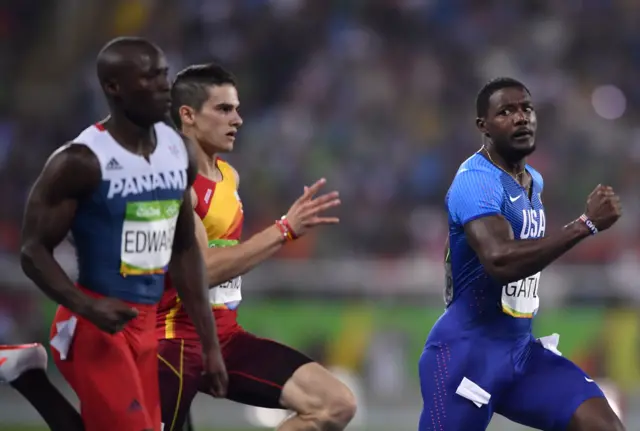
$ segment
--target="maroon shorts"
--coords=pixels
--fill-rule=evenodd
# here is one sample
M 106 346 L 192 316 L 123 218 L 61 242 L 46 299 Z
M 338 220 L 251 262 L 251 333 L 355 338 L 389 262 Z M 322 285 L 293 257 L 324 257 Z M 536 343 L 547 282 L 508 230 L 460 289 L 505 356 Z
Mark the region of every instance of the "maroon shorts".
M 229 378 L 227 398 L 243 404 L 269 408 L 281 408 L 280 397 L 283 386 L 291 377 L 295 371 L 303 365 L 313 362 L 309 357 L 289 347 L 268 339 L 261 338 L 244 331 L 238 331 L 221 347 Z M 161 399 L 162 421 L 164 425 L 164 431 L 179 431 L 186 419 L 192 400 L 199 391 L 207 393 L 206 388 L 202 387 L 202 351 L 200 345 L 179 339 L 168 339 L 159 341 L 158 366 Z
M 145 429 L 160 430 L 160 402 L 157 375 L 157 339 L 155 335 L 156 307 L 148 305 L 130 304 L 138 309 L 139 315 L 128 323 L 123 330 L 113 335 L 103 332 L 90 322 L 61 306 L 57 310 L 51 329 L 51 339 L 58 335 L 58 325 L 68 321 L 75 316 L 77 322 L 67 357 L 63 359 L 55 348 L 51 348 L 53 358 L 59 370 L 78 396 L 81 406 L 81 413 L 86 431 L 139 431 Z

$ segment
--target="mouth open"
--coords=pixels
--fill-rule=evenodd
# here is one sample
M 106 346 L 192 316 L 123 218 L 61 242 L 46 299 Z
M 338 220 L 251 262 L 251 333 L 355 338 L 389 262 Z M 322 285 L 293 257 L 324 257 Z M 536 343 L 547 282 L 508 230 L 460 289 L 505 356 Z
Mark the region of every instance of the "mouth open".
M 533 137 L 533 133 L 531 130 L 525 129 L 521 129 L 523 130 L 519 130 L 512 134 L 512 138 L 515 139 L 527 139 Z
M 235 139 L 237 133 L 236 131 L 232 131 L 225 134 L 227 135 L 225 136 Z

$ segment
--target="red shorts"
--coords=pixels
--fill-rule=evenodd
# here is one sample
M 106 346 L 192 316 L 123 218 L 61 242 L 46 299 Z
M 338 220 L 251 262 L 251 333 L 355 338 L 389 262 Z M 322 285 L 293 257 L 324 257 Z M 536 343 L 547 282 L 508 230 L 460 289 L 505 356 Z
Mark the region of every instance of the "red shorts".
M 50 348 L 57 367 L 78 396 L 81 406 L 81 413 L 86 431 L 136 431 L 149 430 L 160 431 L 161 427 L 160 403 L 158 384 L 157 340 L 154 332 L 156 320 L 156 305 L 130 304 L 139 311 L 139 315 L 128 323 L 124 330 L 114 335 L 102 331 L 88 321 L 76 315 L 77 323 L 66 360 L 61 360 L 59 352 L 54 348 Z M 51 328 L 51 339 L 57 334 L 56 324 L 70 319 L 74 315 L 69 309 L 59 306 Z
M 239 330 L 229 337 L 222 347 L 222 351 L 229 378 L 227 398 L 240 403 L 269 408 L 281 408 L 280 399 L 282 388 L 298 368 L 314 361 L 296 350 L 271 340 L 255 336 L 243 330 Z M 202 387 L 202 351 L 199 344 L 179 339 L 165 339 L 159 341 L 159 377 L 164 431 L 177 431 L 181 430 L 189 411 L 192 400 L 198 392 L 208 393 L 206 388 Z

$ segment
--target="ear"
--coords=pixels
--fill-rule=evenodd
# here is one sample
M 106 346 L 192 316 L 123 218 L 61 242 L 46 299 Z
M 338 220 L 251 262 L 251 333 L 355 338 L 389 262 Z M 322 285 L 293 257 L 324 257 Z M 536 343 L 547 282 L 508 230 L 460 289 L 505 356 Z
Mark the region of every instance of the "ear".
M 101 84 L 106 95 L 113 97 L 117 96 L 119 93 L 120 87 L 118 83 L 114 80 L 110 79 L 106 80 Z
M 486 121 L 483 117 L 480 117 L 476 118 L 476 126 L 479 131 L 486 137 L 490 137 L 490 135 L 486 127 Z
M 188 106 L 184 105 L 183 105 L 179 107 L 178 111 L 181 121 L 182 125 L 193 126 L 195 122 L 195 113 L 194 109 Z

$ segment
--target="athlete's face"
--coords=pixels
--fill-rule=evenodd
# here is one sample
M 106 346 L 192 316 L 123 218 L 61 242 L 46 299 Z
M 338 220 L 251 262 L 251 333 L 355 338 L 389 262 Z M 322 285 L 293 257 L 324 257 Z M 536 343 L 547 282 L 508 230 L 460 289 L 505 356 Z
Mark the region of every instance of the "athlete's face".
M 137 122 L 152 124 L 163 120 L 167 117 L 170 106 L 170 84 L 168 78 L 168 65 L 164 54 L 157 48 L 151 46 L 141 49 L 133 55 L 117 80 L 117 97 L 120 101 L 126 113 Z
M 509 87 L 494 92 L 490 98 L 486 117 L 477 120 L 478 127 L 483 134 L 491 139 L 496 149 L 507 159 L 518 160 L 532 153 L 535 149 L 535 135 L 537 127 L 537 120 L 535 111 L 533 107 L 530 94 L 522 87 Z
M 208 97 L 199 112 L 187 107 L 181 107 L 181 115 L 184 131 L 189 130 L 189 135 L 196 139 L 200 146 L 204 146 L 206 151 L 213 153 L 233 151 L 236 134 L 243 122 L 238 110 L 240 104 L 236 87 L 230 84 L 225 84 L 207 87 Z

